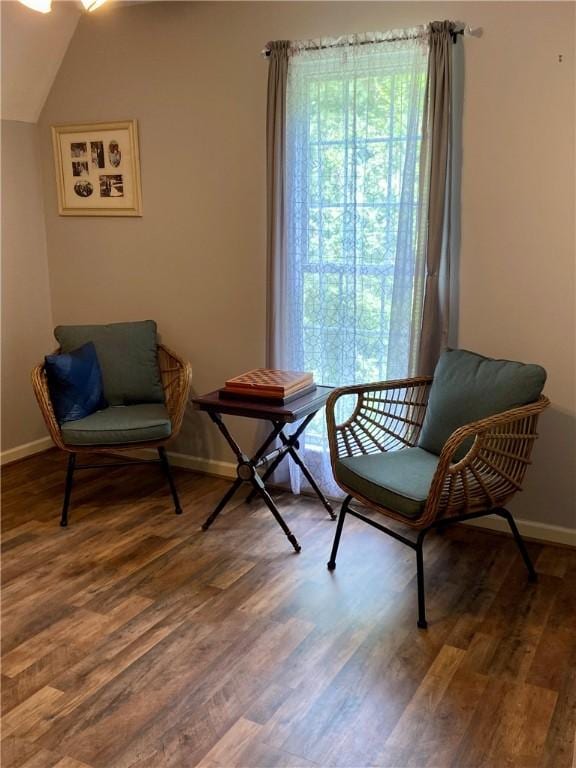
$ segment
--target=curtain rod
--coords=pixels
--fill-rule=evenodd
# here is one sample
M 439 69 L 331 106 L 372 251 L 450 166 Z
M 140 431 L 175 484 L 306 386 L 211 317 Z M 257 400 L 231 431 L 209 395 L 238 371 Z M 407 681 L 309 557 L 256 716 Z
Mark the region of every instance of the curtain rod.
M 481 37 L 483 31 L 482 27 L 478 27 L 474 28 L 469 25 L 458 23 L 456 28 L 450 33 L 454 44 L 457 42 L 458 36 L 464 36 Z M 416 39 L 424 35 L 420 34 L 407 35 L 396 37 L 391 37 L 381 41 L 369 40 L 357 42 L 356 45 L 375 44 L 379 42 L 385 43 Z M 320 45 L 314 48 L 314 50 L 321 50 L 339 47 L 343 47 L 346 43 L 337 41 L 328 45 Z M 270 57 L 270 50 L 267 45 L 260 51 L 262 57 Z

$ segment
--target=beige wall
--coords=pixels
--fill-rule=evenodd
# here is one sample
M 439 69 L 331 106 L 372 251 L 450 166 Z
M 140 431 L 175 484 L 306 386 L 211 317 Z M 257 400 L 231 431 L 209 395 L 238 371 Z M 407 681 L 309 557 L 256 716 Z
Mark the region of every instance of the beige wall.
M 1 106 L 3 119 L 35 123 L 38 119 L 70 40 L 80 17 L 79 3 L 54 1 L 50 14 L 39 13 L 14 0 L 3 0 L 0 4 L 1 26 Z
M 194 366 L 196 392 L 218 387 L 226 377 L 265 362 L 265 101 L 267 65 L 258 52 L 269 39 L 310 37 L 406 26 L 434 19 L 455 18 L 485 28 L 482 39 L 465 39 L 466 63 L 463 142 L 461 291 L 459 344 L 486 354 L 542 363 L 549 371 L 547 390 L 555 406 L 545 417 L 527 492 L 514 504 L 518 516 L 565 526 L 574 524 L 574 470 L 574 9 L 571 3 L 190 3 L 178 2 L 135 6 L 82 18 L 41 117 L 48 246 L 55 322 L 94 322 L 156 317 L 166 341 L 189 357 Z M 49 129 L 51 123 L 137 118 L 140 126 L 144 215 L 141 219 L 75 219 L 57 217 Z M 194 455 L 229 460 L 229 454 L 203 416 L 190 413 L 176 449 Z M 245 424 L 239 433 L 250 443 L 254 434 Z
M 2 346 L 1 387 L 2 391 L 1 450 L 5 452 L 46 436 L 46 431 L 32 392 L 30 377 L 31 368 L 53 347 L 50 330 L 52 326 L 47 261 L 44 214 L 41 184 L 37 125 L 30 123 L 2 120 Z

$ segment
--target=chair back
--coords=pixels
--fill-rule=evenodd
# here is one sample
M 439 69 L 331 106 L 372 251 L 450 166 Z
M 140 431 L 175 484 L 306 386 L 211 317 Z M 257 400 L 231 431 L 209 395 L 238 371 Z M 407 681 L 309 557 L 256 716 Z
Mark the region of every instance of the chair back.
M 445 443 L 456 429 L 484 418 L 537 401 L 543 389 L 546 379 L 546 370 L 539 365 L 487 358 L 466 350 L 448 350 L 441 357 L 436 368 L 428 402 L 426 414 L 418 442 L 418 446 L 434 454 L 440 454 Z M 461 458 L 470 447 L 470 443 L 461 445 L 455 459 Z
M 53 331 L 63 353 L 69 352 L 88 342 L 94 343 L 102 372 L 104 395 L 109 405 L 127 405 L 145 403 L 163 403 L 165 399 L 158 359 L 157 346 L 157 324 L 151 320 L 120 323 L 100 325 L 77 325 L 59 326 Z

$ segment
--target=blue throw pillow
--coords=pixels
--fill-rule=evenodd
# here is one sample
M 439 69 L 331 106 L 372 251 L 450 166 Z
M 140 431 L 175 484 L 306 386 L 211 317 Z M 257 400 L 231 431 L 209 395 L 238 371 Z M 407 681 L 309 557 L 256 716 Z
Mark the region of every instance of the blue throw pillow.
M 103 394 L 102 375 L 94 344 L 90 342 L 68 353 L 45 356 L 45 367 L 52 404 L 59 424 L 80 419 L 108 406 Z

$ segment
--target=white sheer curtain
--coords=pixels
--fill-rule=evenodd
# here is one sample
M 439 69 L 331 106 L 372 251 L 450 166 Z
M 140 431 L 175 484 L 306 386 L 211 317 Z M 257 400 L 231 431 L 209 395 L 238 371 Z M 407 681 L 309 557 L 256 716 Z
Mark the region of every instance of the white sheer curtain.
M 286 101 L 286 258 L 281 279 L 284 290 L 279 321 L 282 331 L 277 341 L 277 360 L 287 369 L 313 371 L 317 383 L 335 386 L 405 377 L 414 371 L 422 304 L 425 231 L 422 219 L 425 184 L 420 184 L 420 152 L 428 55 L 427 36 L 414 31 L 399 35 L 408 39 L 373 42 L 374 38 L 357 36 L 337 41 L 320 41 L 317 46 L 291 50 Z M 305 460 L 325 491 L 334 496 L 342 495 L 331 476 L 324 417 L 319 415 L 307 430 L 304 443 Z M 291 466 L 292 491 L 299 493 L 303 480 L 297 467 Z

